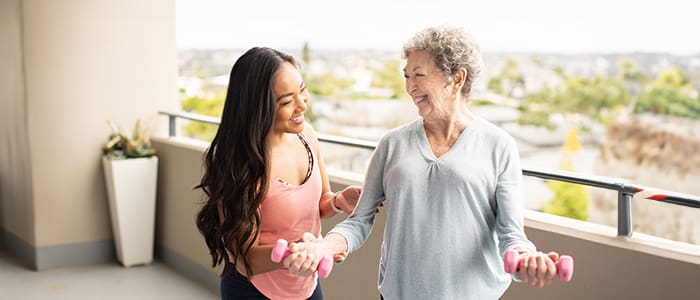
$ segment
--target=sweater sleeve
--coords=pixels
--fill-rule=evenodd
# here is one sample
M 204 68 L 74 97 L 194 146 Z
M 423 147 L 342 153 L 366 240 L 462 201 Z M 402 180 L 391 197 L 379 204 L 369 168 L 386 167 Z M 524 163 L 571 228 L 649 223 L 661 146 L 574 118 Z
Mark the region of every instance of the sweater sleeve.
M 519 155 L 516 142 L 512 137 L 507 136 L 506 143 L 501 144 L 503 148 L 497 164 L 498 170 L 495 195 L 497 208 L 496 213 L 496 230 L 499 241 L 499 250 L 502 256 L 506 250 L 520 246 L 532 251 L 536 251 L 535 245 L 528 240 L 524 232 L 524 223 L 523 212 L 524 208 L 522 194 L 523 178 Z
M 357 205 L 353 213 L 344 221 L 336 225 L 330 232 L 342 235 L 346 240 L 348 244 L 348 253 L 351 253 L 358 249 L 367 239 L 374 225 L 375 221 L 376 210 L 385 199 L 383 184 L 384 170 L 386 159 L 386 144 L 382 138 L 373 153 L 367 170 L 365 176 L 362 191 Z

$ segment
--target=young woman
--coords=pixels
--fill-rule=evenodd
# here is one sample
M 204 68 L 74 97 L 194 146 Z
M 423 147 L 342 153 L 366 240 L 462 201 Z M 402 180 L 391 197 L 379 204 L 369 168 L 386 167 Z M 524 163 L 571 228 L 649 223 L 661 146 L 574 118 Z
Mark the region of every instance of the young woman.
M 292 274 L 280 264 L 270 261 L 271 247 L 279 238 L 297 242 L 306 231 L 318 238 L 321 232 L 321 218 L 331 217 L 337 212 L 351 213 L 360 195 L 360 187 L 349 187 L 337 194 L 331 192 L 329 182 L 314 131 L 304 120 L 309 94 L 295 58 L 270 48 L 252 48 L 238 59 L 232 68 L 220 126 L 205 156 L 205 172 L 199 186 L 206 196 L 206 201 L 197 217 L 197 226 L 204 237 L 212 257 L 213 267 L 224 262 L 225 266 L 221 281 L 221 299 L 323 299 L 317 276 L 302 277 Z M 292 259 L 311 269 L 318 263 L 315 257 L 296 253 Z

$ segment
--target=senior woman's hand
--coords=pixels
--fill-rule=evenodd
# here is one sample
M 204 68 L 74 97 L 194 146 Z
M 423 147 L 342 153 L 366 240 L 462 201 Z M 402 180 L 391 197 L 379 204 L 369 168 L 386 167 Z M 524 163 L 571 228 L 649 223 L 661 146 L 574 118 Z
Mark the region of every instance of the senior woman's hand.
M 325 256 L 331 256 L 334 261 L 341 261 L 345 259 L 347 255 L 347 252 L 343 252 L 335 253 L 330 249 L 326 247 L 322 244 L 323 239 L 318 239 L 312 234 L 307 232 L 303 234 L 301 241 L 289 244 L 290 255 L 285 258 L 282 262 L 283 266 L 289 270 L 290 272 L 299 276 L 311 276 L 316 272 L 321 259 Z
M 546 254 L 541 252 L 526 252 L 521 254 L 519 269 L 518 274 L 521 281 L 535 287 L 541 288 L 550 285 L 556 276 L 557 272 L 556 262 L 559 258 L 559 254 L 555 252 L 550 252 Z

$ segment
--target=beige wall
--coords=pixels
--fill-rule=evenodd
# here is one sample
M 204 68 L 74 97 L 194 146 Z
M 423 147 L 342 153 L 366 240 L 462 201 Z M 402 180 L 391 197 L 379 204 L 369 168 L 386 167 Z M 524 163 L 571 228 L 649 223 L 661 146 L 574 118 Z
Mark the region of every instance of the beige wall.
M 700 246 L 689 245 L 635 233 L 633 237 L 617 237 L 615 228 L 526 210 L 526 233 L 542 251 L 556 250 L 575 257 L 575 273 L 572 283 L 556 283 L 545 289 L 538 289 L 515 282 L 501 299 L 693 299 L 697 298 L 696 282 L 700 275 Z M 161 249 L 160 253 L 166 264 L 174 267 L 192 279 L 205 282 L 213 291 L 217 291 L 218 278 L 215 271 L 210 268 L 209 256 L 201 235 L 195 230 L 194 217 L 199 207 L 200 193 L 190 188 L 200 180 L 202 157 L 206 145 L 193 143 L 184 139 L 157 139 L 155 143 L 160 154 L 159 187 L 156 240 Z M 353 299 L 379 299 L 376 284 L 380 248 L 385 220 L 384 212 L 380 212 L 374 229 L 369 239 L 361 249 L 351 255 L 343 264 L 335 265 L 330 277 L 321 281 L 325 298 L 334 300 Z M 329 170 L 333 190 L 338 190 L 349 184 L 358 184 L 363 179 L 345 177 Z M 324 232 L 343 217 L 338 216 L 323 222 Z
M 155 138 L 154 145 L 158 151 L 160 163 L 158 178 L 158 189 L 156 233 L 156 243 L 177 254 L 193 261 L 205 268 L 210 268 L 211 262 L 206 245 L 195 224 L 195 217 L 203 198 L 200 190 L 193 189 L 200 181 L 202 177 L 202 157 L 207 145 L 192 140 L 173 138 Z
M 221 267 L 215 269 L 211 268 L 211 259 L 206 245 L 195 224 L 195 217 L 203 200 L 201 191 L 192 188 L 200 182 L 202 174 L 202 160 L 203 154 L 208 144 L 189 139 L 169 138 L 154 138 L 153 141 L 159 156 L 158 191 L 156 218 L 156 233 L 157 257 L 189 278 L 209 286 L 212 291 L 218 292 L 219 275 Z
M 650 299 L 698 299 L 697 281 L 700 276 L 700 247 L 636 233 L 631 237 L 616 237 L 616 228 L 532 212 L 526 212 L 526 234 L 543 251 L 555 250 L 573 256 L 575 261 L 575 270 L 573 280 L 568 283 L 554 282 L 550 287 L 543 289 L 533 288 L 524 284 L 513 283 L 502 298 L 503 300 L 518 299 L 578 299 L 582 300 L 597 299 L 633 300 Z
M 199 209 L 202 198 L 201 191 L 192 189 L 202 178 L 202 157 L 208 144 L 184 138 L 155 138 L 154 143 L 159 155 L 158 193 L 156 231 L 156 243 L 159 248 L 157 254 L 164 262 L 190 278 L 208 286 L 214 291 L 218 291 L 218 273 L 221 269 L 212 269 L 210 257 L 205 243 L 195 224 L 195 216 Z M 325 299 L 379 299 L 376 287 L 379 252 L 385 220 L 384 212 L 377 216 L 377 229 L 371 235 L 366 244 L 370 245 L 360 249 L 345 263 L 334 266 L 332 276 L 322 281 Z M 340 190 L 350 184 L 361 182 L 362 176 L 344 180 L 331 175 L 332 190 Z M 331 229 L 334 224 L 343 220 L 344 214 L 323 221 L 323 233 Z
M 56 1 L 26 0 L 24 4 L 24 37 L 30 152 L 32 160 L 32 177 L 35 208 L 36 246 L 86 242 L 111 238 L 99 149 L 110 134 L 105 121 L 112 120 L 130 127 L 137 118 L 152 118 L 158 109 L 173 109 L 176 104 L 176 58 L 174 12 L 174 0 L 151 1 L 131 0 L 97 1 L 86 0 Z
M 24 240 L 29 243 L 34 243 L 34 219 L 33 204 L 31 200 L 30 161 L 27 126 L 27 107 L 25 99 L 25 94 L 22 45 L 22 9 L 20 0 L 1 0 L 0 5 L 0 239 L 3 232 Z M 1 248 L 4 240 L 0 240 Z
M 108 241 L 112 238 L 99 150 L 111 132 L 105 122 L 110 119 L 131 129 L 137 117 L 154 124 L 156 134 L 165 134 L 164 122 L 156 115 L 157 110 L 171 110 L 177 107 L 177 56 L 175 40 L 175 0 L 142 1 L 138 0 L 75 0 L 53 1 L 2 1 L 2 49 L 10 54 L 0 59 L 9 61 L 10 68 L 0 68 L 3 103 L 8 102 L 8 110 L 2 109 L 3 142 L 9 141 L 8 147 L 0 147 L 1 177 L 11 181 L 7 184 L 3 181 L 2 202 L 4 226 L 40 252 L 45 247 Z M 25 220 L 19 223 L 7 216 Z M 16 184 L 24 177 L 26 184 Z M 27 186 L 27 192 L 22 192 L 22 186 Z M 22 75 L 22 57 L 25 71 Z

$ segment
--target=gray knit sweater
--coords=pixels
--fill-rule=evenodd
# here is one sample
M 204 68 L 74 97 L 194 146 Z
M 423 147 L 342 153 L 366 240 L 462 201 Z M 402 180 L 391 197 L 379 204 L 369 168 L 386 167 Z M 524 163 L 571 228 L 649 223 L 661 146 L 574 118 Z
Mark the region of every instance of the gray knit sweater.
M 354 213 L 330 231 L 343 235 L 348 242 L 349 252 L 353 252 L 365 242 L 374 224 L 375 210 L 383 201 L 387 218 L 379 268 L 378 288 L 385 299 L 498 299 L 509 286 L 511 277 L 503 271 L 502 255 L 504 251 L 517 245 L 535 250 L 534 246 L 526 237 L 523 231 L 522 175 L 516 141 L 504 131 L 480 117 L 476 117 L 461 134 L 450 150 L 437 159 L 431 151 L 421 118 L 387 133 L 380 141 L 372 157 L 365 179 L 360 201 Z

